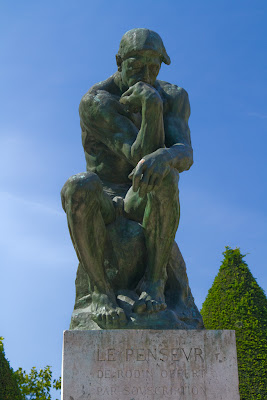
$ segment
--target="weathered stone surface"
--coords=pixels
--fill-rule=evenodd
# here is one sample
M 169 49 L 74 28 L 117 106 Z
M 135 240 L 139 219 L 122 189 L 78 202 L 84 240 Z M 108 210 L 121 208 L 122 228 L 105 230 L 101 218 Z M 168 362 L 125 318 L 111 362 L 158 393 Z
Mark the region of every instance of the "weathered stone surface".
M 65 331 L 64 336 L 63 359 L 63 379 L 62 400 L 69 400 L 166 400 L 239 400 L 237 363 L 234 331 L 177 330 L 173 331 L 139 330 L 124 330 L 118 331 L 105 330 L 101 331 Z

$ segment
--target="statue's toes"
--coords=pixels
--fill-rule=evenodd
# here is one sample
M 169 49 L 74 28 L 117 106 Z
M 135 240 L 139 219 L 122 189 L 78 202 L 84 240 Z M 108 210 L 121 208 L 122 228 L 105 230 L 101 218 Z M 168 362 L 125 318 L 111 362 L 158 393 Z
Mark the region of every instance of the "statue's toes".
M 116 314 L 114 313 L 115 315 L 114 316 L 110 313 L 109 312 L 106 316 L 106 322 L 108 326 L 113 325 L 113 321 L 115 317 L 116 319 Z
M 106 312 L 102 314 L 102 323 L 104 327 L 108 327 L 110 324 L 111 322 L 112 324 L 112 319 L 110 317 L 110 313 L 108 312 Z
M 95 320 L 95 321 L 100 327 L 105 328 L 107 321 L 107 317 L 105 313 L 99 313 L 95 315 L 93 319 Z
M 164 302 L 159 302 L 158 304 L 157 302 L 157 307 L 158 307 L 157 311 L 159 312 L 160 311 L 164 311 L 167 307 L 166 303 Z
M 146 302 L 147 306 L 147 312 L 150 313 L 156 313 L 165 310 L 167 306 L 164 302 L 153 300 L 149 300 Z
M 153 310 L 149 311 L 155 313 L 160 311 L 160 303 L 156 302 L 158 301 L 153 300 L 151 301 L 152 309 Z
M 111 311 L 106 314 L 106 328 L 110 329 L 115 328 L 115 329 L 118 328 L 119 324 L 119 318 L 116 312 L 115 311 Z
M 133 307 L 133 312 L 139 314 L 146 312 L 147 308 L 145 300 L 140 300 L 136 301 Z
M 133 312 L 136 313 L 140 314 L 143 313 L 156 313 L 165 310 L 167 306 L 166 305 L 164 302 L 159 302 L 155 300 L 146 299 L 148 300 L 143 299 L 139 299 L 134 305 L 133 308 Z
M 112 328 L 113 326 L 113 320 L 110 314 L 108 313 L 98 313 L 93 319 L 98 325 L 100 328 L 105 329 Z
M 125 314 L 123 310 L 117 309 L 119 310 L 113 310 L 106 314 L 106 326 L 109 328 L 113 328 L 115 329 L 124 326 L 127 322 L 127 320 Z
M 94 319 L 96 319 L 97 322 L 102 322 L 103 318 L 103 314 L 101 313 L 98 314 L 97 313 Z

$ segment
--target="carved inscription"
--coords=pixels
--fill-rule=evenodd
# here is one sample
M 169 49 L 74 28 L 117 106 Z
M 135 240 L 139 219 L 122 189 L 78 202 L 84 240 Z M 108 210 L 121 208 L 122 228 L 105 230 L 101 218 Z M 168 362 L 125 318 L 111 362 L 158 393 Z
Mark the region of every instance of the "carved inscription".
M 100 398 L 119 396 L 118 399 L 133 395 L 135 400 L 142 399 L 144 395 L 153 398 L 156 396 L 168 398 L 183 399 L 189 394 L 192 396 L 201 394 L 205 395 L 205 387 L 198 382 L 202 382 L 205 375 L 205 369 L 204 362 L 205 358 L 204 349 L 200 347 L 188 347 L 183 341 L 179 340 L 177 347 L 168 347 L 168 345 L 164 340 L 159 346 L 127 347 L 123 349 L 115 348 L 98 348 L 95 353 L 94 357 L 100 368 L 94 371 L 94 377 L 100 384 L 92 389 L 92 393 Z M 118 363 L 124 367 L 122 368 L 115 367 Z M 141 385 L 141 382 L 146 382 L 146 385 Z
M 172 369 L 166 370 L 168 369 L 158 370 L 154 371 L 154 375 L 151 370 L 127 369 L 123 370 L 119 369 L 110 370 L 112 369 L 102 369 L 97 371 L 95 377 L 99 378 L 112 379 L 112 380 L 121 378 L 125 379 L 138 378 L 145 379 L 152 378 L 157 375 L 162 378 L 170 378 L 172 379 L 182 377 L 188 379 L 192 377 L 199 377 L 203 378 L 205 373 L 205 369 L 197 369 L 193 370 L 185 369 Z
M 189 385 L 181 386 L 176 386 L 168 387 L 163 385 L 161 386 L 156 385 L 155 387 L 149 386 L 141 386 L 123 387 L 121 388 L 117 386 L 102 387 L 100 386 L 92 389 L 91 393 L 100 396 L 114 396 L 112 395 L 127 396 L 131 395 L 138 396 L 147 396 L 151 395 L 168 396 L 176 396 L 175 400 L 182 398 L 177 396 L 183 396 L 187 394 L 196 395 L 202 394 L 206 395 L 206 389 L 202 386 L 187 386 Z
M 67 378 L 69 394 L 68 398 L 63 396 L 63 400 L 69 400 L 71 395 L 75 400 L 182 400 L 240 400 L 238 394 L 238 382 L 236 364 L 235 352 L 233 354 L 234 335 L 228 332 L 216 331 L 190 331 L 180 334 L 176 331 L 104 331 L 100 333 L 95 331 L 69 333 L 80 340 L 73 340 L 70 355 L 65 356 L 64 362 L 68 365 L 72 375 L 65 374 L 64 387 Z M 216 344 L 210 343 L 212 338 Z
M 195 362 L 200 359 L 204 363 L 204 357 L 202 348 L 189 348 L 179 347 L 170 349 L 166 348 L 152 348 L 154 349 L 148 348 L 149 349 L 142 348 L 132 349 L 128 348 L 125 350 L 123 352 L 114 348 L 110 348 L 105 350 L 98 349 L 96 353 L 96 361 L 122 361 L 126 362 L 139 361 L 160 361 L 164 362 L 171 361 L 179 361 L 183 359 L 189 362 L 192 358 Z

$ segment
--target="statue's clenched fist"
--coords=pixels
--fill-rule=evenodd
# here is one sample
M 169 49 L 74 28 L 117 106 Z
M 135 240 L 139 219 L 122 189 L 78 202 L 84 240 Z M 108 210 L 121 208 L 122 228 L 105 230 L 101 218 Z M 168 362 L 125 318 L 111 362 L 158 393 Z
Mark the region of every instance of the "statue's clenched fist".
M 136 112 L 141 111 L 142 107 L 146 104 L 162 107 L 162 100 L 157 90 L 152 86 L 146 83 L 140 81 L 132 86 L 121 96 L 120 103 L 127 106 L 131 112 Z

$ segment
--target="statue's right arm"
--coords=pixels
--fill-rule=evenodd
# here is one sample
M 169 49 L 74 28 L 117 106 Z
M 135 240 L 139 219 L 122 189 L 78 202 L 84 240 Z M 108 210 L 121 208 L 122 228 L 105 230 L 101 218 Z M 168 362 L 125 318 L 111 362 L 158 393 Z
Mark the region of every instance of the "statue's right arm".
M 125 158 L 129 163 L 135 167 L 142 158 L 147 155 L 164 146 L 163 106 L 162 101 L 157 91 L 149 85 L 139 82 L 126 91 L 120 99 L 109 92 L 105 90 L 94 87 L 82 98 L 79 109 L 82 129 L 83 141 L 83 145 L 85 148 L 87 139 L 89 133 L 107 146 L 108 148 L 119 156 Z M 139 131 L 130 118 L 130 112 L 126 110 L 133 108 L 138 108 L 142 113 L 142 122 Z
M 136 160 L 131 153 L 131 148 L 138 134 L 138 129 L 129 118 L 129 115 L 122 104 L 120 104 L 119 99 L 110 93 L 104 90 L 91 90 L 84 95 L 81 101 L 79 109 L 82 131 L 82 138 L 84 149 L 90 134 L 105 145 L 113 152 L 119 156 L 124 158 L 131 164 L 135 166 L 139 160 Z

